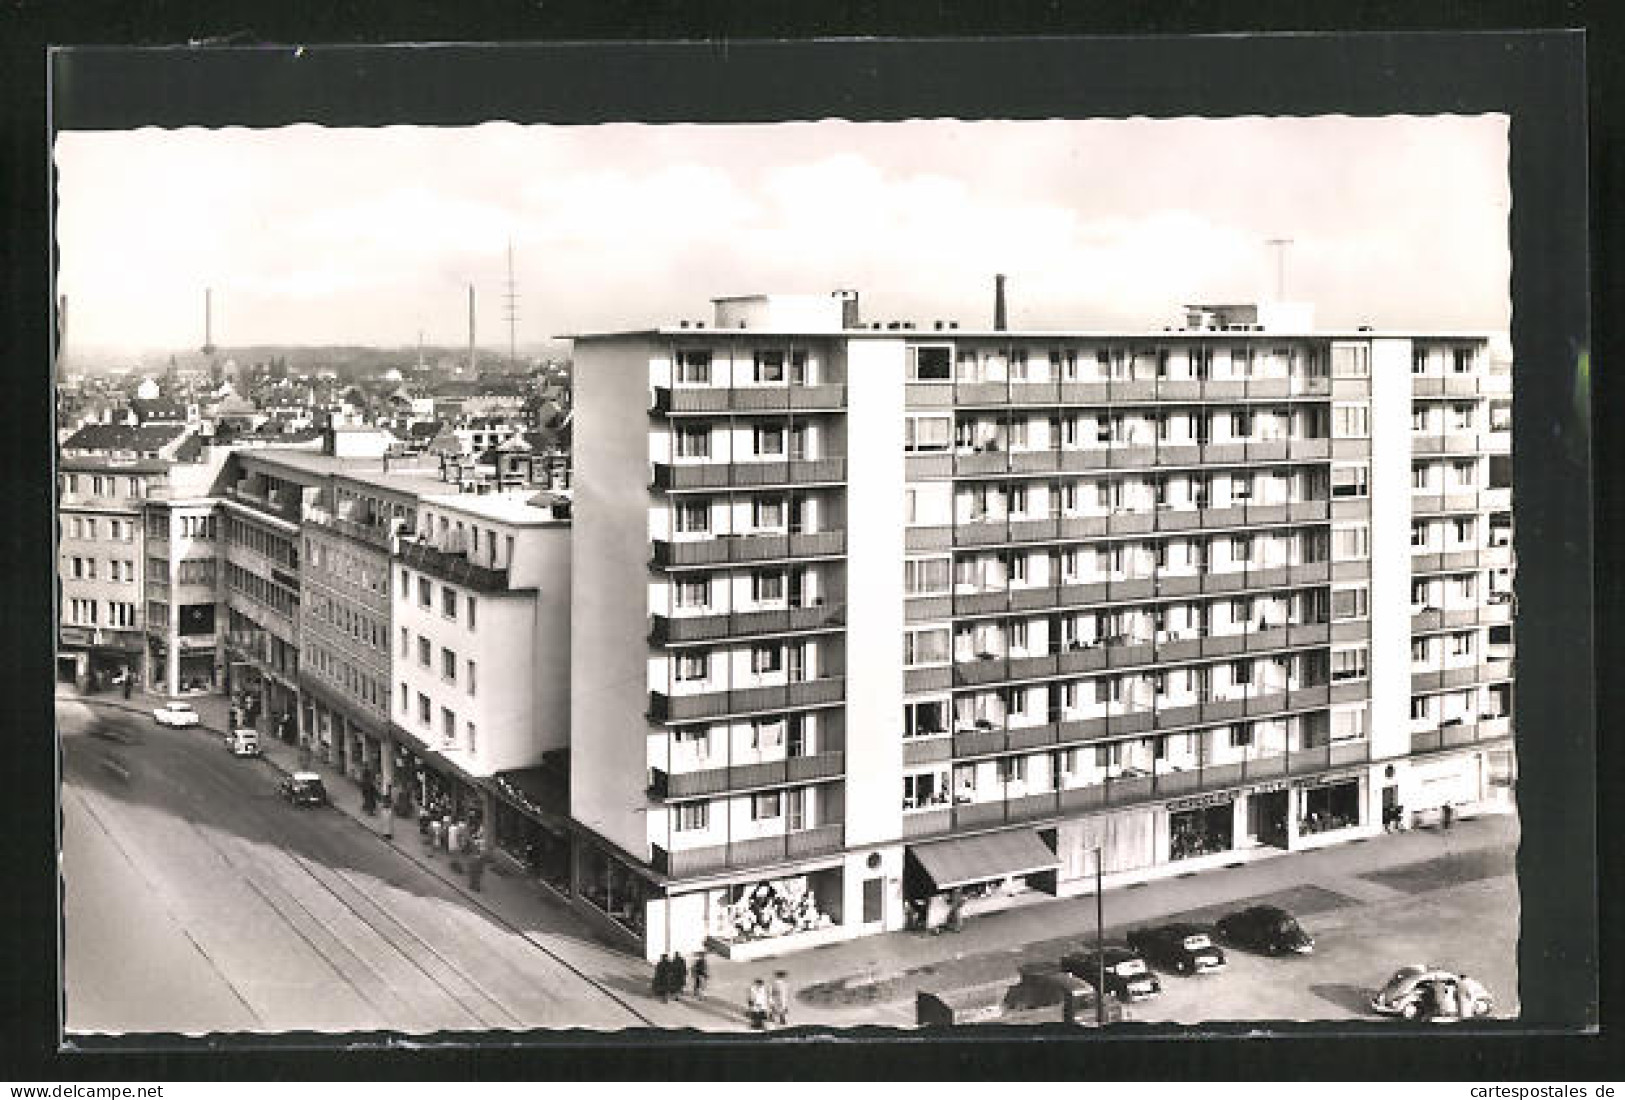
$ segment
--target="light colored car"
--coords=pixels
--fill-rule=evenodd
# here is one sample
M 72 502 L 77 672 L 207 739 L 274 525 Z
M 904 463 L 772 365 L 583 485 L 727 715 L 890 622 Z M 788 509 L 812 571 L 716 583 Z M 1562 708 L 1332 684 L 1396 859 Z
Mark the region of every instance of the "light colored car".
M 1437 1022 L 1443 1022 L 1487 1016 L 1494 1011 L 1493 997 L 1483 984 L 1464 975 L 1424 965 L 1414 964 L 1399 969 L 1373 997 L 1370 1004 L 1373 1011 L 1410 1020 L 1424 1019 Z
M 187 727 L 199 725 L 201 720 L 198 714 L 189 703 L 178 701 L 171 701 L 153 711 L 154 719 L 161 725 L 172 727 Z
M 225 747 L 236 756 L 261 756 L 261 747 L 257 731 L 253 729 L 240 728 L 227 732 L 224 737 Z

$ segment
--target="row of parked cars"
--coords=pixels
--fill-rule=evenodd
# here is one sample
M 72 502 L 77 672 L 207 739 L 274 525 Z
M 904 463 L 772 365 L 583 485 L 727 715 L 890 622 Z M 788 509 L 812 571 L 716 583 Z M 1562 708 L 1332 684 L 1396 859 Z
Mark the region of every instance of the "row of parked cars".
M 278 795 L 293 805 L 319 807 L 327 804 L 328 798 L 321 776 L 312 772 L 296 772 L 282 778 L 278 787 Z M 190 704 L 183 701 L 171 701 L 153 711 L 154 720 L 159 724 L 172 728 L 187 728 L 201 725 L 200 715 Z M 226 731 L 223 736 L 224 747 L 236 757 L 260 757 L 262 752 L 258 731 L 248 728 L 239 728 Z

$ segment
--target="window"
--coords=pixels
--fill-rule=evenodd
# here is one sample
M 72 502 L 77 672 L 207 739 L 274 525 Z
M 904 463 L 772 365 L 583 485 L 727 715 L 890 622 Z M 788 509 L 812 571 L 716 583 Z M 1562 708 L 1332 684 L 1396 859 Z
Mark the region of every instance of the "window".
M 1233 661 L 1231 666 L 1232 676 L 1232 683 L 1239 685 L 1247 685 L 1253 682 L 1253 673 L 1252 660 L 1244 660 Z
M 1332 619 L 1342 620 L 1367 618 L 1369 614 L 1368 605 L 1369 590 L 1365 587 L 1333 590 L 1331 598 Z
M 917 522 L 917 512 L 918 496 L 915 489 L 904 489 L 903 517 L 905 524 L 913 524 Z
M 1333 426 L 1334 437 L 1349 438 L 1365 438 L 1369 436 L 1369 409 L 1364 405 L 1338 405 L 1334 407 Z
M 783 647 L 775 644 L 753 645 L 751 651 L 751 665 L 753 673 L 759 674 L 780 672 L 783 668 Z
M 94 540 L 98 538 L 98 520 L 94 517 L 90 517 L 85 520 L 86 534 L 87 539 Z
M 1459 544 L 1472 544 L 1476 541 L 1475 526 L 1475 521 L 1468 518 L 1456 518 L 1451 521 L 1454 541 Z M 89 574 L 94 578 L 94 570 Z
M 913 353 L 909 366 L 909 379 L 917 381 L 947 381 L 951 380 L 952 364 L 951 348 L 946 346 L 913 347 Z
M 704 802 L 685 803 L 676 807 L 675 831 L 681 832 L 702 831 L 708 829 L 709 815 L 709 803 Z
M 904 636 L 904 666 L 945 663 L 950 659 L 949 632 L 947 628 L 934 629 L 906 632 Z
M 783 572 L 767 571 L 757 571 L 751 575 L 751 589 L 753 601 L 757 603 L 773 603 L 783 600 L 785 578 Z
M 674 437 L 675 453 L 677 458 L 710 458 L 711 433 L 709 427 L 698 427 L 684 426 L 677 429 Z
M 710 507 L 707 501 L 680 501 L 674 507 L 675 530 L 679 533 L 695 534 L 708 532 L 710 528 Z
M 1451 655 L 1456 657 L 1469 656 L 1473 653 L 1473 635 L 1469 633 L 1455 633 L 1450 636 L 1450 649 Z
M 1474 486 L 1476 482 L 1476 464 L 1470 461 L 1452 463 L 1452 483 L 1459 488 L 1469 488 Z
M 1415 491 L 1427 490 L 1428 485 L 1428 467 L 1424 464 L 1413 464 L 1412 471 L 1412 486 Z
M 754 381 L 758 383 L 781 383 L 785 381 L 785 359 L 783 351 L 757 351 L 754 356 Z
M 426 726 L 430 723 L 431 717 L 431 704 L 429 698 L 420 692 L 417 697 L 418 707 L 418 719 L 419 723 Z
M 1412 375 L 1421 375 L 1426 373 L 1428 357 L 1426 349 L 1419 347 L 1414 347 L 1412 353 Z
M 467 625 L 470 630 L 475 630 L 477 621 L 476 616 L 476 599 L 471 596 L 466 599 L 467 619 Z
M 1336 741 L 1357 740 L 1366 736 L 1368 711 L 1363 707 L 1348 709 L 1334 710 L 1331 715 L 1331 740 Z
M 1411 658 L 1413 663 L 1425 664 L 1429 661 L 1428 651 L 1429 647 L 1426 639 L 1416 639 L 1411 643 Z
M 1367 677 L 1367 647 L 1333 650 L 1331 657 L 1331 677 L 1334 682 L 1363 679 Z
M 477 748 L 476 727 L 474 722 L 468 721 L 465 727 L 468 752 L 472 754 L 476 752 Z
M 1004 757 L 997 760 L 998 779 L 1002 783 L 1023 783 L 1027 780 L 1028 772 L 1028 757 Z
M 676 656 L 676 679 L 681 682 L 703 681 L 708 678 L 709 655 L 705 653 L 682 653 Z
M 442 614 L 449 618 L 455 618 L 457 614 L 457 592 L 448 586 L 442 586 Z
M 1411 528 L 1411 547 L 1416 548 L 1425 547 L 1428 543 L 1428 525 L 1424 523 L 1412 523 Z
M 709 385 L 711 380 L 711 352 L 707 350 L 684 350 L 677 353 L 676 364 L 676 380 L 677 384 L 696 385 Z
M 455 683 L 456 677 L 457 658 L 455 653 L 449 649 L 441 647 L 442 677 L 450 682 Z
M 1460 374 L 1467 374 L 1473 370 L 1474 358 L 1472 349 L 1468 348 L 1453 349 L 1452 362 L 1453 373 Z
M 904 560 L 905 593 L 909 595 L 922 595 L 948 592 L 951 582 L 951 559 L 947 557 L 925 559 Z
M 785 444 L 785 435 L 782 428 L 774 427 L 759 427 L 755 428 L 753 433 L 754 447 L 754 453 L 759 456 L 783 457 Z
M 775 530 L 784 528 L 784 500 L 776 498 L 758 498 L 752 501 L 752 516 L 753 526 L 759 529 L 768 529 Z
M 751 748 L 756 749 L 776 749 L 784 744 L 786 729 L 785 718 L 755 719 L 751 724 Z
M 903 809 L 913 809 L 927 806 L 945 801 L 948 794 L 947 778 L 945 773 L 927 773 L 903 776 Z
M 409 706 L 409 695 L 407 683 L 403 682 L 399 684 L 400 694 L 400 711 L 405 714 Z
M 693 609 L 708 607 L 710 602 L 709 598 L 710 586 L 709 581 L 704 579 L 698 580 L 681 579 L 675 582 L 675 599 L 677 607 Z
M 418 642 L 418 657 L 419 663 L 422 667 L 426 668 L 430 667 L 432 646 L 428 638 L 419 635 Z
M 1370 373 L 1369 360 L 1369 348 L 1362 344 L 1334 344 L 1331 350 L 1331 363 L 1333 377 L 1350 378 L 1368 378 Z
M 419 578 L 419 606 L 425 609 L 431 607 L 432 601 L 432 584 L 427 578 Z
M 949 705 L 945 699 L 904 704 L 904 737 L 923 737 L 947 732 L 948 724 Z
M 1473 427 L 1473 406 L 1466 404 L 1452 405 L 1452 426 L 1455 431 L 1470 431 Z
M 1427 414 L 1425 409 L 1421 407 L 1413 407 L 1411 422 L 1413 432 L 1420 433 L 1425 433 L 1427 429 Z
M 448 742 L 455 742 L 456 724 L 456 715 L 448 708 L 442 707 L 441 712 L 443 737 Z
M 1369 529 L 1365 526 L 1334 528 L 1332 535 L 1332 547 L 1334 560 L 1362 560 L 1369 557 Z
M 1332 470 L 1332 494 L 1334 498 L 1351 498 L 1368 496 L 1368 484 L 1369 470 L 1365 465 L 1334 466 Z
M 1230 748 L 1244 748 L 1252 746 L 1254 742 L 1254 729 L 1251 723 L 1243 723 L 1229 727 L 1228 742 Z
M 410 580 L 410 576 L 407 570 L 403 568 L 400 571 L 400 583 L 403 594 L 409 597 L 411 589 Z
M 939 452 L 948 450 L 951 440 L 951 418 L 944 416 L 913 416 L 905 418 L 905 450 L 911 452 Z

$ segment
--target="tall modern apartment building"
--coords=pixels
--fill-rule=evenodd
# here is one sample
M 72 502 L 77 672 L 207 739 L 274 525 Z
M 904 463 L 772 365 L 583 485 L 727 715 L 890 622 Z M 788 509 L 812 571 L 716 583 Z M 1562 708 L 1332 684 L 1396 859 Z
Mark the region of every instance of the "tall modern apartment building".
M 1015 331 L 863 324 L 852 293 L 833 296 L 720 298 L 709 322 L 577 337 L 569 767 L 578 861 L 637 908 L 648 954 L 710 946 L 743 957 L 937 920 L 951 897 L 968 913 L 1092 889 L 1098 864 L 1109 885 L 1368 835 L 1390 814 L 1488 798 L 1511 753 L 1511 572 L 1507 376 L 1490 361 L 1488 335 L 1316 331 L 1307 306 L 1191 306 L 1178 326 L 1149 332 Z

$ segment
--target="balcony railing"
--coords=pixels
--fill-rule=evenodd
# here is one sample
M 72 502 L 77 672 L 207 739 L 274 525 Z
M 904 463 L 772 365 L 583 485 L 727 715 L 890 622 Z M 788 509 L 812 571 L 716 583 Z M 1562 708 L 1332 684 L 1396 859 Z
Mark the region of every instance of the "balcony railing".
M 1053 791 L 1014 793 L 1003 799 L 934 806 L 915 811 L 904 810 L 904 834 L 910 838 L 933 835 L 957 829 L 1057 818 L 1082 811 L 1115 808 L 1243 787 L 1253 783 L 1308 778 L 1368 762 L 1370 745 L 1364 741 L 1336 743 L 1232 763 L 1150 773 L 1134 773 L 1108 778 L 1099 783 Z
M 672 463 L 655 463 L 653 470 L 652 486 L 660 490 L 686 490 L 736 488 L 753 488 L 788 485 L 833 484 L 844 482 L 846 474 L 845 459 L 840 456 L 810 460 Z
M 303 509 L 301 502 L 293 500 L 276 500 L 262 494 L 257 494 L 237 486 L 227 486 L 225 492 L 227 498 L 241 503 L 260 511 L 265 512 L 287 521 L 296 523 L 300 521 Z
M 469 562 L 465 555 L 444 551 L 424 542 L 402 540 L 399 545 L 397 561 L 448 582 L 488 593 L 500 593 L 509 590 L 509 575 L 507 569 L 498 569 Z
M 846 403 L 846 387 L 840 384 L 813 385 L 656 387 L 654 394 L 654 411 L 662 413 L 716 413 L 732 411 L 755 412 L 775 412 L 797 410 L 842 410 Z
M 845 605 L 818 606 L 702 615 L 678 616 L 651 615 L 649 636 L 650 644 L 663 645 L 713 641 L 725 638 L 779 634 L 834 629 L 844 624 Z
M 779 760 L 670 773 L 663 769 L 651 769 L 651 796 L 663 799 L 682 799 L 708 796 L 730 791 L 742 791 L 838 778 L 844 774 L 844 751 L 828 751 L 812 755 Z
M 1415 754 L 1436 752 L 1484 742 L 1501 740 L 1511 736 L 1511 723 L 1507 716 L 1481 718 L 1475 722 L 1452 722 L 1426 729 L 1412 729 L 1411 734 L 1411 752 Z
M 954 546 L 968 547 L 1030 542 L 1074 541 L 1087 538 L 1187 532 L 1202 530 L 1325 522 L 1331 517 L 1328 500 L 1238 505 L 1227 508 L 1162 508 L 1119 512 L 1097 516 L 1006 517 L 960 520 L 954 527 L 908 528 L 907 549 L 945 549 L 948 545 L 927 545 L 949 539 Z M 923 532 L 945 532 L 929 537 Z
M 657 845 L 652 846 L 651 866 L 658 873 L 677 878 L 688 877 L 723 871 L 755 867 L 840 852 L 844 846 L 844 824 L 837 823 L 778 835 L 735 841 L 719 845 L 669 851 Z
M 1156 402 L 1233 401 L 1245 399 L 1285 399 L 1297 397 L 1325 397 L 1331 394 L 1330 377 L 1294 374 L 1283 377 L 1221 380 L 1137 378 L 1093 381 L 1021 380 L 983 382 L 967 381 L 929 386 L 917 384 L 910 387 L 909 404 L 925 406 L 949 403 L 942 395 L 951 395 L 952 403 L 964 406 L 1041 405 L 1097 405 Z
M 829 705 L 844 701 L 844 676 L 832 676 L 817 679 L 770 686 L 706 692 L 687 695 L 672 695 L 653 691 L 649 693 L 648 714 L 652 721 L 680 721 Z
M 692 566 L 751 562 L 789 558 L 838 556 L 845 553 L 845 530 L 819 532 L 778 535 L 721 535 L 689 541 L 654 540 L 652 544 L 652 563 L 658 567 Z

